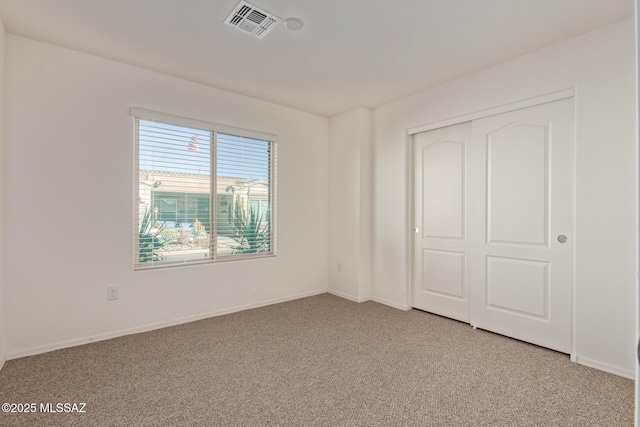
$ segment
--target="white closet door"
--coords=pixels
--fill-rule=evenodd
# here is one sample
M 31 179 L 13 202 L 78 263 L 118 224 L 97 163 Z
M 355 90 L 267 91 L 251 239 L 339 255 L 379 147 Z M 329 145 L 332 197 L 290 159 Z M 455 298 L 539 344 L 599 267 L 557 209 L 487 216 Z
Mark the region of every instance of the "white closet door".
M 573 198 L 573 99 L 565 99 L 513 111 L 414 135 L 414 222 L 412 295 L 414 307 L 469 323 L 477 327 L 567 353 L 571 351 L 572 300 Z
M 566 353 L 571 351 L 573 212 L 573 100 L 566 99 L 493 116 L 473 121 L 469 176 L 470 207 L 469 228 L 469 279 L 471 291 L 471 323 L 475 326 Z
M 464 123 L 459 125 L 438 129 L 414 135 L 414 216 L 415 220 L 413 262 L 413 306 L 434 313 L 469 323 L 469 293 L 467 283 L 467 253 L 468 249 L 467 220 L 467 152 L 471 129 L 471 123 Z

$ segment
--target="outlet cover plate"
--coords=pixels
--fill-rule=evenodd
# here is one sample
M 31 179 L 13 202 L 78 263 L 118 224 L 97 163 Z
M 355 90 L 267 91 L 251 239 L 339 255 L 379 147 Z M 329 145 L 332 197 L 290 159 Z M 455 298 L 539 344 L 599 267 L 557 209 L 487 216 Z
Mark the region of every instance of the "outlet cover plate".
M 107 300 L 115 300 L 119 299 L 119 286 L 108 286 L 107 289 Z

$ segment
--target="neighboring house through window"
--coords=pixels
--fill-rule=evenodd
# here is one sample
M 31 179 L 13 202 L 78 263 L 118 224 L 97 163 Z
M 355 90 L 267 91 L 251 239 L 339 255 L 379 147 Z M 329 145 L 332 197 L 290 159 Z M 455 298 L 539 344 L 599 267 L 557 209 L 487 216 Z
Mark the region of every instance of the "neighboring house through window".
M 134 108 L 131 112 L 135 120 L 135 189 L 136 193 L 134 247 L 135 269 L 270 256 L 275 255 L 275 161 L 276 139 L 274 135 L 240 129 Z

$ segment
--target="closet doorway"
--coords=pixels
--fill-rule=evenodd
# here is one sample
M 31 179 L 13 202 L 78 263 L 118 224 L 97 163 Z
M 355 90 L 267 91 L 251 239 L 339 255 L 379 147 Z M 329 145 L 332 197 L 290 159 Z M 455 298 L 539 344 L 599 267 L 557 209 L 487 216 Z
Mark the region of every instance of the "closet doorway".
M 573 193 L 573 152 L 574 136 L 573 97 L 495 114 L 454 125 L 413 134 L 413 201 L 412 298 L 414 307 L 465 322 L 474 326 L 566 353 L 571 353 L 572 309 Z

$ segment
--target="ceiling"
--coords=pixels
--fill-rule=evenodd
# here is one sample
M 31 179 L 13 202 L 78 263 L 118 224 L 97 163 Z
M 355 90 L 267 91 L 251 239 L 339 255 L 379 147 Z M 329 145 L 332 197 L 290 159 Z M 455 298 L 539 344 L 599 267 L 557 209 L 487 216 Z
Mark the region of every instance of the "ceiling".
M 281 23 L 262 40 L 223 24 L 239 0 L 0 0 L 0 16 L 8 32 L 89 53 L 305 111 L 328 117 L 357 106 L 372 108 L 435 86 L 540 48 L 633 16 L 634 0 L 248 0 L 253 4 L 281 18 L 298 17 L 306 23 L 298 32 L 288 31 Z

